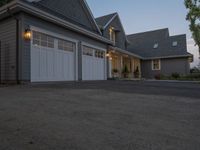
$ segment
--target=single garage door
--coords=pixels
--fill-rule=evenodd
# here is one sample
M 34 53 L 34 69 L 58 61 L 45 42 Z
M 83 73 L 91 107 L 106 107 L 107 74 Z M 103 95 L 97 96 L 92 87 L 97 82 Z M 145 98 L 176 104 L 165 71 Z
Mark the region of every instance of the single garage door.
M 71 81 L 76 79 L 76 75 L 75 77 L 76 71 L 76 61 L 75 57 L 76 51 L 76 43 L 61 39 L 53 37 L 49 35 L 39 32 L 33 31 L 33 38 L 31 48 L 31 82 L 37 82 L 58 81 Z
M 82 80 L 106 80 L 106 66 L 105 51 L 103 50 L 101 50 L 87 46 L 83 46 L 82 51 Z

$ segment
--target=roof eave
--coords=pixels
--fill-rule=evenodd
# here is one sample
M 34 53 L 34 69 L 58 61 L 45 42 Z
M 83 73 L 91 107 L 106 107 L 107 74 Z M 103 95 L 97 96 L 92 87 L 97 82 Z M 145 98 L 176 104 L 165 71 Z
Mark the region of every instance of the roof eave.
M 126 51 L 128 50 L 124 50 L 122 49 L 117 47 L 109 46 L 109 48 L 113 49 L 121 53 L 122 53 L 135 57 L 141 59 L 145 59 L 143 57 L 136 54 L 132 52 Z
M 193 55 L 191 54 L 188 54 L 184 55 L 177 55 L 169 56 L 165 56 L 151 57 L 147 57 L 142 60 L 148 60 L 157 59 L 161 59 L 174 58 L 180 58 L 189 57 L 193 57 Z
M 100 35 L 98 35 L 94 33 L 83 28 L 73 24 L 67 21 L 52 15 L 46 12 L 34 7 L 23 2 L 18 0 L 15 0 L 0 8 L 0 15 L 4 13 L 6 13 L 8 8 L 11 10 L 16 8 L 18 7 L 28 13 L 30 13 L 39 16 L 39 17 L 47 19 L 47 20 L 63 26 L 74 31 L 81 33 L 88 36 L 92 38 L 108 44 L 113 44 L 113 42 L 107 39 Z

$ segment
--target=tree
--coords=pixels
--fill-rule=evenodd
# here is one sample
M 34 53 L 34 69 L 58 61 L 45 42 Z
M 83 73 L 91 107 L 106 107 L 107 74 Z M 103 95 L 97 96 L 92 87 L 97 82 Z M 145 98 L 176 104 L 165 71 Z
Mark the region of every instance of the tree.
M 0 0 L 0 7 L 12 1 L 13 0 Z
M 187 19 L 190 23 L 190 29 L 192 33 L 192 36 L 195 42 L 195 45 L 197 45 L 199 49 L 199 53 L 200 51 L 200 0 L 185 0 L 185 5 L 186 7 L 189 11 L 186 17 L 186 21 Z

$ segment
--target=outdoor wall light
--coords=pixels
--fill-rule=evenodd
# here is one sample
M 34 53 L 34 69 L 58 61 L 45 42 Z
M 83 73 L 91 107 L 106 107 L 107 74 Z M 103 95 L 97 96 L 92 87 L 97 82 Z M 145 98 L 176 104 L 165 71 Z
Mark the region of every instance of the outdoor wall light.
M 29 29 L 25 29 L 24 35 L 24 39 L 27 40 L 31 40 L 31 30 Z

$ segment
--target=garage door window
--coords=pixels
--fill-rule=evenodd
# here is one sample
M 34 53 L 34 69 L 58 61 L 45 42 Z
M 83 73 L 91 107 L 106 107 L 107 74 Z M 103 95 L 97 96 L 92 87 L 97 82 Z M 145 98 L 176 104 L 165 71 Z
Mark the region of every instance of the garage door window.
M 83 46 L 83 55 L 92 56 L 93 56 L 93 54 L 94 50 L 92 48 L 85 46 Z
M 39 32 L 33 31 L 33 45 L 36 46 L 40 46 L 45 47 L 54 48 L 54 38 L 50 36 Z
M 68 41 L 59 39 L 58 42 L 58 49 L 61 50 L 73 52 L 75 51 L 75 43 Z
M 104 58 L 105 57 L 105 53 L 104 52 L 99 50 L 95 50 L 95 57 L 100 58 Z

